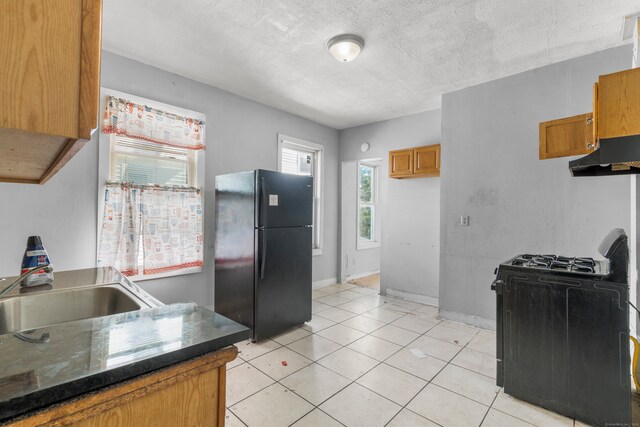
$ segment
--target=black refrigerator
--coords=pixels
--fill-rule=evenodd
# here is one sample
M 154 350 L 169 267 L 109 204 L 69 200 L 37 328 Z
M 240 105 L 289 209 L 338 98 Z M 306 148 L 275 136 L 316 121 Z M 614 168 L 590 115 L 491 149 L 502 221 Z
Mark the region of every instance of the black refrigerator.
M 215 283 L 215 311 L 250 328 L 252 332 L 252 340 L 257 341 L 277 334 L 311 319 L 311 301 L 313 193 L 313 178 L 263 170 L 257 170 L 216 176 Z

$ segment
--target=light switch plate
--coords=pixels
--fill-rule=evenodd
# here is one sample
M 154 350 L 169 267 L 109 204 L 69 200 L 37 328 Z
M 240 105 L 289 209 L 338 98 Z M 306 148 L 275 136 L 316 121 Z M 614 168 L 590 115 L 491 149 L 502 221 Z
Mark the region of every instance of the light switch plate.
M 469 216 L 464 215 L 460 217 L 460 225 L 463 226 L 469 226 Z

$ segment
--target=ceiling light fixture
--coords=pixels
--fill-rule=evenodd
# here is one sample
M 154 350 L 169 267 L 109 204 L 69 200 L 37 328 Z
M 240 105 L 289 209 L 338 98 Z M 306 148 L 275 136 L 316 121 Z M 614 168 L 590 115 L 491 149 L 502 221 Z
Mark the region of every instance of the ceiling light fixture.
M 349 62 L 355 59 L 360 53 L 364 47 L 364 40 L 358 36 L 350 34 L 342 34 L 344 35 L 339 35 L 332 38 L 327 42 L 326 46 L 329 51 L 335 58 L 337 60 L 341 62 Z

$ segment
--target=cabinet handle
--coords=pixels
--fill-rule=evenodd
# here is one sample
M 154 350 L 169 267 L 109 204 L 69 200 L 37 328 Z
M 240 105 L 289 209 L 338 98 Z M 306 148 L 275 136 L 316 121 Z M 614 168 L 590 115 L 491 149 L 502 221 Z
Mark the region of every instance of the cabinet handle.
M 592 117 L 588 117 L 586 120 L 588 125 L 591 125 L 593 123 L 593 119 Z
M 594 144 L 592 143 L 588 143 L 587 145 L 587 149 L 592 150 L 594 148 Z

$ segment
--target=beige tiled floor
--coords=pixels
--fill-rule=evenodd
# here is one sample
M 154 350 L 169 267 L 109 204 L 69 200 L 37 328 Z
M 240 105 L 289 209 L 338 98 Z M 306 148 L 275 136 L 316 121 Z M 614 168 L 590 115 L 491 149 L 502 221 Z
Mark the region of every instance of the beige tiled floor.
M 495 384 L 495 333 L 437 319 L 437 308 L 377 295 L 376 290 L 342 283 L 314 291 L 314 318 L 304 325 L 257 344 L 246 342 L 238 343 L 239 358 L 227 367 L 227 425 L 256 427 L 303 426 L 311 427 L 356 426 L 374 427 L 379 426 L 401 427 L 422 426 L 571 426 L 582 425 L 560 415 L 515 399 L 505 394 Z

